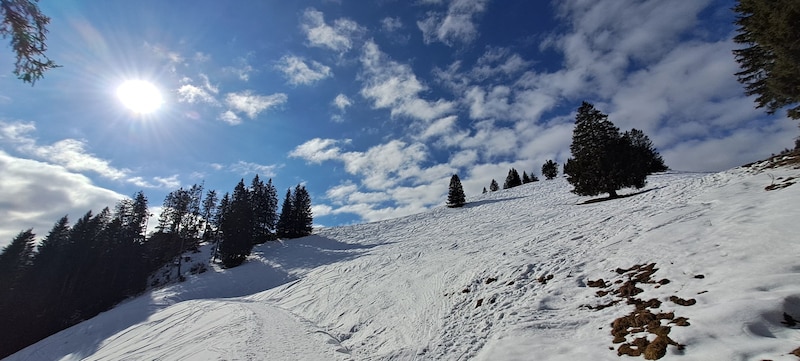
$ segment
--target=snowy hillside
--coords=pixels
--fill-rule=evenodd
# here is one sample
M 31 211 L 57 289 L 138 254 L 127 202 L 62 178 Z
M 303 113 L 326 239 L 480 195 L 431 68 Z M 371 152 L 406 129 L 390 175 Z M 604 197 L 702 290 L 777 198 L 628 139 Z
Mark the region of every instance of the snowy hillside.
M 375 223 L 325 229 L 310 237 L 259 246 L 246 264 L 230 270 L 215 269 L 128 301 L 114 309 L 50 337 L 12 356 L 8 360 L 567 360 L 645 359 L 617 355 L 621 345 L 635 353 L 637 343 L 671 341 L 662 360 L 798 360 L 790 352 L 800 347 L 800 327 L 783 325 L 784 314 L 800 318 L 800 185 L 779 188 L 800 176 L 800 170 L 787 167 L 767 170 L 738 169 L 716 174 L 666 174 L 653 176 L 640 194 L 610 201 L 582 204 L 589 198 L 573 195 L 565 179 L 542 181 L 477 197 L 462 209 L 438 208 L 426 213 Z

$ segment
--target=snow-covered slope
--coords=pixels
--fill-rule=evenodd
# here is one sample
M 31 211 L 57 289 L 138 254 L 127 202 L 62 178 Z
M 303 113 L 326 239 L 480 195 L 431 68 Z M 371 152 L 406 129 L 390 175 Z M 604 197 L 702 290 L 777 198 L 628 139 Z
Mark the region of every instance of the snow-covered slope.
M 641 330 L 627 328 L 626 344 L 640 337 L 655 341 L 654 327 L 668 325 L 669 339 L 686 347 L 668 346 L 664 360 L 798 360 L 789 353 L 800 346 L 800 328 L 783 325 L 784 313 L 800 319 L 800 184 L 766 192 L 765 185 L 792 183 L 790 177 L 800 177 L 800 171 L 789 167 L 769 170 L 738 169 L 716 174 L 673 173 L 651 176 L 644 191 L 622 199 L 584 204 L 587 198 L 573 195 L 564 179 L 539 182 L 479 196 L 462 209 L 438 208 L 426 213 L 375 223 L 325 229 L 310 237 L 258 246 L 249 262 L 232 270 L 215 269 L 123 303 L 114 309 L 57 334 L 14 355 L 9 360 L 611 360 L 618 360 L 619 343 L 613 343 L 612 322 L 634 312 L 634 300 L 659 300 L 641 308 L 662 319 Z M 655 263 L 649 273 L 629 267 Z M 617 291 L 627 284 L 642 292 Z M 676 325 L 679 317 L 688 318 L 688 326 Z M 682 300 L 697 302 L 683 307 Z

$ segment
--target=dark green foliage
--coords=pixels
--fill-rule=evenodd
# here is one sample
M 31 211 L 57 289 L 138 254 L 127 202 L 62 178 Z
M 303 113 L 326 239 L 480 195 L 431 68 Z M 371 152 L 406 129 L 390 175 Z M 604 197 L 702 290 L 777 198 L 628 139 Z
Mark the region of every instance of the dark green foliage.
M 732 51 L 742 70 L 736 74 L 740 83 L 745 84 L 746 95 L 756 95 L 756 108 L 766 108 L 768 114 L 772 114 L 783 107 L 791 106 L 786 113 L 793 119 L 800 119 L 800 55 L 800 2 L 793 0 L 739 0 L 733 10 L 738 14 L 735 23 L 738 27 L 734 41 L 747 47 Z
M 279 238 L 296 238 L 306 236 L 311 234 L 313 230 L 313 219 L 310 196 L 304 186 L 297 185 L 293 193 L 291 189 L 288 189 L 286 195 L 277 224 L 277 234 Z
M 487 191 L 486 187 L 484 187 L 482 192 L 483 194 L 487 193 Z
M 489 190 L 493 192 L 499 190 L 499 186 L 496 180 L 492 179 Z
M 528 175 L 526 172 L 523 172 L 522 180 L 522 184 L 526 184 L 532 182 L 532 180 Z
M 464 206 L 466 202 L 466 198 L 460 179 L 457 174 L 453 174 L 450 181 L 447 202 L 447 207 L 453 208 L 460 207 Z
M 657 152 L 653 148 L 649 140 L 641 131 L 635 130 L 621 134 L 616 126 L 608 120 L 606 115 L 595 109 L 593 105 L 583 102 L 576 116 L 576 124 L 573 134 L 573 140 L 570 147 L 573 157 L 565 163 L 564 172 L 568 177 L 568 181 L 574 186 L 573 192 L 580 195 L 594 196 L 603 193 L 608 193 L 611 198 L 617 197 L 617 190 L 627 187 L 641 188 L 645 186 L 647 177 L 653 170 L 666 168 Z
M 0 292 L 9 292 L 15 288 L 19 280 L 19 275 L 23 273 L 31 264 L 33 256 L 35 237 L 31 229 L 19 233 L 12 241 L 9 245 L 4 248 L 0 254 Z
M 558 173 L 558 164 L 552 160 L 549 160 L 543 164 L 541 169 L 542 173 L 542 174 L 547 180 L 551 180 L 557 177 Z
M 254 239 L 257 244 L 263 243 L 269 240 L 275 239 L 275 230 L 277 219 L 277 194 L 271 179 L 265 184 L 260 180 L 257 174 L 250 185 L 252 208 L 254 215 Z
M 36 4 L 39 0 L 0 0 L 0 13 L 4 19 L 0 25 L 0 35 L 4 38 L 11 38 L 10 44 L 16 56 L 14 73 L 19 79 L 32 85 L 38 80 L 42 78 L 45 71 L 58 66 L 44 54 L 47 49 L 46 42 L 47 26 L 51 19 L 42 13 Z
M 277 236 L 280 238 L 291 238 L 292 233 L 291 229 L 292 225 L 292 217 L 294 213 L 293 206 L 293 197 L 291 191 L 291 189 L 287 189 L 286 193 L 277 224 Z
M 503 189 L 507 189 L 519 186 L 523 184 L 520 176 L 516 169 L 512 168 L 509 171 L 506 179 L 503 186 Z
M 230 200 L 230 204 L 224 217 L 221 226 L 223 236 L 219 248 L 219 255 L 223 266 L 227 268 L 235 267 L 243 263 L 250 254 L 254 243 L 255 218 L 252 208 L 250 196 L 250 192 L 245 186 L 243 178 L 237 185 Z
M 293 238 L 303 237 L 311 234 L 313 230 L 313 217 L 311 207 L 311 201 L 310 196 L 305 187 L 306 186 L 296 185 L 293 197 L 293 208 L 294 216 L 292 217 L 294 222 L 294 230 Z

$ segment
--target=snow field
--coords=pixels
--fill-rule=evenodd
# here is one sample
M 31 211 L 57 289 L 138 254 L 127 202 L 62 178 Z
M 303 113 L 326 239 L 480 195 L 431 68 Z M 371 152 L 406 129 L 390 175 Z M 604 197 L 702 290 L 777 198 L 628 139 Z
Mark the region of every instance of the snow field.
M 668 337 L 687 347 L 668 346 L 665 360 L 798 360 L 788 353 L 800 346 L 800 329 L 781 325 L 784 311 L 800 319 L 799 221 L 800 185 L 765 192 L 773 177 L 785 179 L 800 173 L 789 167 L 758 172 L 742 168 L 715 174 L 673 173 L 650 176 L 648 186 L 636 195 L 611 201 L 583 204 L 588 198 L 572 195 L 565 179 L 542 181 L 475 197 L 460 210 L 443 207 L 408 217 L 360 225 L 322 229 L 313 236 L 258 246 L 249 262 L 228 271 L 214 267 L 181 283 L 155 290 L 15 354 L 9 360 L 147 359 L 190 360 L 621 360 L 612 342 L 611 323 L 635 309 L 623 302 L 598 310 L 589 308 L 619 299 L 613 295 L 600 296 L 587 282 L 602 279 L 609 283 L 628 279 L 613 270 L 655 262 L 654 280 L 669 279 L 665 285 L 641 284 L 640 300 L 658 299 L 662 304 L 651 312 L 670 312 L 688 319 L 689 327 L 672 326 Z M 671 296 L 697 300 L 694 306 L 680 306 L 669 300 Z M 640 332 L 626 336 L 627 342 L 639 337 L 655 337 Z

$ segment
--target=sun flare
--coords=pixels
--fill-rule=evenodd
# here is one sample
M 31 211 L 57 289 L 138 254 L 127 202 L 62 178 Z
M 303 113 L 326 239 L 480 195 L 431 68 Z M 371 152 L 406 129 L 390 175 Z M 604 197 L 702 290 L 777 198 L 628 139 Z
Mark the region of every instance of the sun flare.
M 123 105 L 132 111 L 139 114 L 145 114 L 155 112 L 163 103 L 163 99 L 159 90 L 155 85 L 147 81 L 141 80 L 129 80 L 122 83 L 117 89 L 117 95 Z

